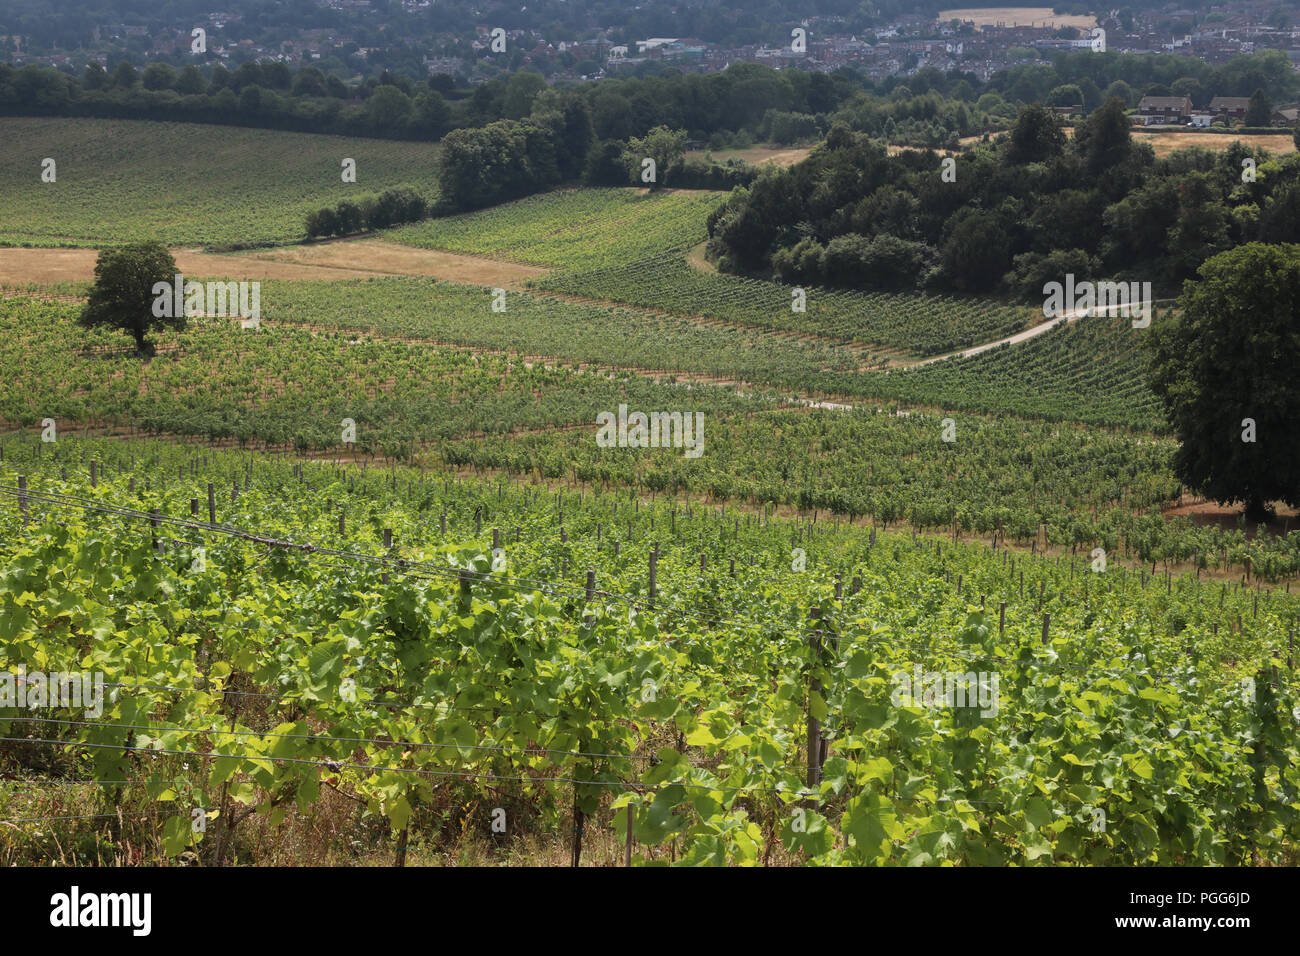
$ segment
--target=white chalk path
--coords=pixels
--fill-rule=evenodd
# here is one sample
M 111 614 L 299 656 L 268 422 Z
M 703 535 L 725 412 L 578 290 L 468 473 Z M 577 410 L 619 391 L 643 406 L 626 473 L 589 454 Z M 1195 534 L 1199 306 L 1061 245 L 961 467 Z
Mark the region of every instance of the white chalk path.
M 949 359 L 962 358 L 976 355 L 1003 345 L 1018 344 L 1043 334 L 1058 325 L 1084 317 L 1101 314 L 1097 308 L 1064 313 L 1030 328 L 998 340 L 971 347 L 967 349 L 928 358 L 903 366 L 907 368 L 914 368 Z M 1126 307 L 1130 309 L 1176 301 L 1172 298 L 1162 300 L 1151 300 Z M 1105 311 L 1115 316 L 1123 306 L 1111 306 Z

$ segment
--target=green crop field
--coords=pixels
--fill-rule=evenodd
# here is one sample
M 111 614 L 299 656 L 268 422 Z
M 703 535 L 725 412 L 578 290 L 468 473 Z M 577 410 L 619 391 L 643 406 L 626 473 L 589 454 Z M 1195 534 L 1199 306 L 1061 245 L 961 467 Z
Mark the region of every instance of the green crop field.
M 1162 430 L 1166 424 L 1146 378 L 1147 357 L 1141 345 L 1145 332 L 1131 327 L 1131 319 L 1091 317 L 1067 323 L 1017 345 L 1006 345 L 963 358 L 948 359 L 915 368 L 891 370 L 888 374 L 869 374 L 865 391 L 907 403 L 928 404 L 995 413 L 1011 412 L 1054 420 L 1068 420 Z
M 155 238 L 169 245 L 240 246 L 289 242 L 303 238 L 306 213 L 360 193 L 371 193 L 399 184 L 411 185 L 431 200 L 437 196 L 437 145 L 204 125 L 121 120 L 0 118 L 0 167 L 7 171 L 0 189 L 0 245 L 95 245 Z M 357 183 L 342 183 L 340 162 L 347 157 L 357 161 Z M 42 161 L 54 158 L 56 182 L 41 182 Z
M 520 481 L 454 482 L 409 469 L 362 474 L 175 445 L 0 442 L 0 666 L 38 672 L 79 660 L 112 687 L 99 713 L 66 720 L 9 708 L 0 713 L 0 815 L 18 821 L 59 814 L 64 860 L 93 864 L 97 815 L 119 819 L 118 835 L 151 858 L 233 863 L 356 860 L 357 846 L 403 846 L 413 862 L 444 861 L 440 820 L 458 807 L 461 861 L 495 853 L 494 818 L 537 833 L 586 822 L 586 861 L 658 864 L 1292 864 L 1299 829 L 1294 674 L 1279 667 L 1298 599 L 1081 561 L 963 543 L 730 514 L 669 499 L 644 507 L 620 493 L 548 493 Z M 55 839 L 50 830 L 16 828 L 0 842 L 3 864 L 41 862 Z M 211 526 L 189 518 L 208 487 L 216 487 Z M 334 791 L 352 796 L 351 811 L 330 810 Z M 334 820 L 296 856 L 290 847 Z M 211 819 L 206 833 L 191 826 L 195 811 Z
M 157 357 L 142 364 L 118 335 L 85 333 L 74 325 L 76 309 L 64 303 L 0 301 L 0 361 L 15 373 L 0 382 L 0 421 L 30 425 L 46 417 L 98 427 L 132 426 L 152 431 L 205 435 L 213 439 L 295 444 L 305 448 L 333 447 L 340 439 L 339 421 L 346 416 L 357 421 L 366 447 L 389 449 L 470 433 L 563 426 L 594 419 L 596 411 L 626 401 L 680 401 L 683 389 L 630 376 L 613 381 L 603 375 L 513 361 L 502 355 L 481 355 L 381 338 L 354 341 L 351 332 L 316 333 L 292 327 L 243 330 L 230 320 L 194 321 L 186 332 L 159 337 Z M 727 389 L 702 389 L 702 400 L 715 410 L 755 404 Z
M 1097 316 L 959 359 L 941 355 L 1010 337 L 1042 319 L 1031 307 L 957 295 L 842 291 L 716 274 L 697 256 L 718 191 L 565 188 L 477 212 L 404 225 L 363 246 L 338 243 L 216 259 L 269 275 L 371 276 L 260 281 L 260 328 L 213 316 L 151 333 L 156 350 L 136 350 L 128 334 L 79 326 L 88 285 L 20 283 L 0 296 L 0 865 L 616 865 L 1272 865 L 1300 864 L 1300 713 L 1293 632 L 1300 617 L 1300 538 L 1292 509 L 1250 524 L 1192 493 L 1175 471 L 1179 446 L 1149 381 L 1152 330 Z M 143 238 L 215 248 L 295 243 L 309 209 L 405 182 L 434 198 L 437 146 L 138 121 L 0 119 L 0 157 L 12 175 L 0 189 L 0 244 L 102 245 Z M 102 673 L 108 689 L 99 712 L 8 697 L 5 676 L 86 671 Z M 620 416 L 629 410 L 657 422 L 643 442 Z M 338 181 L 341 158 L 358 160 L 357 186 Z M 57 160 L 57 183 L 39 182 L 45 156 Z
M 689 265 L 679 250 L 585 272 L 559 274 L 534 282 L 538 288 L 618 301 L 682 315 L 694 315 L 741 324 L 816 335 L 886 347 L 904 354 L 928 356 L 966 347 L 1020 331 L 1036 321 L 1030 309 L 989 300 L 899 293 L 876 293 L 812 288 L 804 289 L 803 312 L 794 310 L 795 286 L 704 271 Z
M 808 289 L 803 311 L 794 311 L 793 287 L 778 283 L 717 274 L 687 264 L 686 251 L 707 238 L 706 215 L 719 204 L 725 194 L 684 190 L 655 194 L 627 188 L 561 190 L 473 213 L 430 220 L 386 232 L 387 237 L 406 244 L 517 261 L 552 268 L 556 273 L 532 283 L 536 288 L 639 306 L 685 317 L 697 317 L 888 348 L 901 354 L 934 355 L 1019 331 L 1035 321 L 1030 309 L 981 299 Z
M 521 359 L 566 312 L 543 299 L 533 315 L 523 294 L 514 300 L 515 318 L 508 327 L 487 307 L 484 295 L 446 284 L 420 282 L 418 290 L 448 290 L 441 325 L 425 331 L 469 345 L 467 327 L 498 351 L 475 352 L 368 335 L 371 315 L 345 297 L 333 300 L 334 313 L 313 297 L 302 306 L 318 328 L 270 325 L 248 332 L 225 320 L 193 323 L 188 331 L 159 338 L 159 355 L 143 363 L 115 336 L 76 330 L 72 305 L 11 299 L 0 303 L 0 362 L 18 373 L 0 384 L 0 420 L 36 436 L 47 417 L 68 433 L 87 429 L 181 435 L 241 446 L 273 446 L 316 455 L 349 451 L 452 467 L 695 495 L 756 507 L 778 506 L 930 529 L 952 529 L 1029 541 L 1043 523 L 1048 540 L 1075 547 L 1096 539 L 1130 543 L 1143 560 L 1181 561 L 1220 553 L 1225 566 L 1244 562 L 1239 533 L 1162 520 L 1158 510 L 1177 501 L 1183 490 L 1168 470 L 1173 444 L 1150 434 L 1009 415 L 1036 397 L 1045 405 L 1067 394 L 1084 409 L 1091 385 L 1082 381 L 1074 393 L 1025 390 L 1016 365 L 997 380 L 1005 349 L 904 374 L 825 377 L 832 382 L 889 383 L 904 375 L 967 375 L 998 415 L 957 410 L 899 413 L 868 400 L 852 408 L 826 412 L 794 401 L 778 386 L 812 370 L 787 364 L 764 391 L 719 386 L 572 367 L 593 359 L 575 351 L 564 364 Z M 595 445 L 596 415 L 622 404 L 645 409 L 683 408 L 706 415 L 708 454 L 696 460 L 667 449 L 610 450 Z M 1097 318 L 1053 334 L 1085 366 L 1121 327 Z M 568 319 L 594 335 L 590 341 L 638 342 L 636 328 L 591 306 Z M 1278 577 L 1300 567 L 1290 542 L 1256 542 L 1255 571 Z M 285 293 L 392 286 L 390 279 L 341 284 L 289 283 Z M 1092 394 L 1098 416 L 1127 414 L 1122 395 Z M 357 423 L 356 446 L 344 448 L 340 424 L 345 417 Z M 943 418 L 953 421 L 955 441 L 942 441 Z M 704 339 L 689 340 L 689 351 L 705 349 Z M 1038 346 L 1052 354 L 1051 337 Z
M 198 323 L 180 338 L 164 340 L 180 352 L 145 366 L 119 353 L 116 371 L 86 358 L 78 349 L 87 339 L 74 325 L 76 306 L 15 299 L 0 303 L 0 327 L 8 330 L 0 349 L 10 366 L 23 372 L 0 385 L 0 417 L 9 421 L 36 420 L 40 393 L 30 382 L 65 382 L 73 396 L 103 377 L 174 375 L 173 364 L 187 366 L 186 382 L 217 374 L 210 387 L 185 398 L 219 407 L 228 399 L 211 391 L 226 369 L 251 381 L 261 376 L 294 390 L 322 389 L 339 394 L 352 386 L 348 380 L 321 382 L 310 372 L 317 364 L 339 369 L 360 363 L 359 381 L 389 381 L 390 373 L 336 334 L 346 331 L 375 332 L 369 350 L 393 349 L 438 366 L 438 350 L 417 347 L 419 340 L 545 358 L 557 363 L 654 371 L 669 379 L 741 382 L 817 398 L 896 400 L 915 405 L 1153 429 L 1160 424 L 1153 397 L 1142 382 L 1135 336 L 1142 334 L 1114 320 L 1086 319 L 1018 346 L 905 371 L 861 371 L 871 354 L 769 331 L 713 326 L 621 308 L 571 302 L 527 293 L 510 293 L 505 313 L 492 312 L 489 292 L 427 279 L 393 278 L 337 282 L 266 282 L 261 295 L 266 321 L 277 324 L 250 335 L 226 323 Z M 93 392 L 116 405 L 138 400 L 121 384 Z M 1058 370 L 1053 376 L 1034 376 L 1035 360 L 1050 355 Z M 101 335 L 91 340 L 97 347 L 124 349 L 127 339 Z M 321 339 L 291 331 L 294 325 L 337 332 Z M 267 373 L 254 373 L 252 353 L 272 367 Z M 74 418 L 91 410 L 78 398 Z M 122 408 L 115 418 L 129 421 L 133 413 Z M 411 343 L 383 340 L 391 336 L 418 340 Z
M 290 282 L 266 283 L 268 315 L 285 322 L 353 329 L 555 358 L 562 361 L 670 372 L 769 386 L 802 395 L 897 400 L 911 404 L 1154 429 L 1163 428 L 1154 397 L 1145 384 L 1141 333 L 1117 319 L 1082 319 L 1022 344 L 908 370 L 880 371 L 886 355 L 846 343 L 799 336 L 797 331 L 744 323 L 720 325 L 625 308 L 568 301 L 543 294 L 510 293 L 505 314 L 492 312 L 488 292 L 423 279 L 385 278 L 334 283 Z M 1034 374 L 1046 366 L 1051 375 Z
M 636 260 L 666 249 L 679 249 L 706 239 L 705 218 L 726 197 L 723 193 L 681 190 L 652 195 L 634 188 L 560 189 L 478 212 L 430 220 L 386 232 L 389 238 L 415 246 L 489 256 L 566 270 L 591 270 Z

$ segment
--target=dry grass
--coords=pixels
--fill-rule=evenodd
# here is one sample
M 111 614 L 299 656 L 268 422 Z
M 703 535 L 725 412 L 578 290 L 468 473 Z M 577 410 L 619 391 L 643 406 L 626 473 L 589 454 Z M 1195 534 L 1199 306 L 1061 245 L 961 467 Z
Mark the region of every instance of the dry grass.
M 970 136 L 959 138 L 959 150 L 939 149 L 933 150 L 941 155 L 952 155 L 964 148 L 981 141 L 983 135 L 974 135 Z M 887 145 L 887 153 L 892 156 L 897 154 L 906 150 L 916 150 L 920 151 L 926 148 L 921 147 L 898 145 Z
M 738 159 L 754 165 L 761 165 L 769 163 L 785 167 L 793 165 L 805 159 L 812 150 L 813 146 L 795 147 L 779 147 L 757 146 L 753 148 L 717 151 L 697 150 L 686 152 L 686 159 L 703 158 L 710 152 L 715 161 L 723 163 L 731 159 Z
M 1226 150 L 1231 143 L 1240 141 L 1251 147 L 1256 147 L 1280 155 L 1296 152 L 1293 137 L 1288 135 L 1260 134 L 1237 134 L 1215 133 L 1193 130 L 1183 130 L 1160 132 L 1134 127 L 1131 132 L 1133 141 L 1151 143 L 1157 158 L 1163 158 L 1180 149 L 1199 147 L 1216 151 Z M 1066 125 L 1062 131 L 1068 136 L 1073 136 L 1074 128 Z
M 1249 134 L 1233 135 L 1187 131 L 1158 133 L 1133 130 L 1133 140 L 1151 143 L 1158 158 L 1163 158 L 1180 149 L 1198 147 L 1219 151 L 1226 150 L 1231 143 L 1240 141 L 1249 146 L 1263 149 L 1279 155 L 1295 152 L 1296 148 L 1292 136 L 1261 134 Z
M 231 255 L 210 253 L 189 249 L 172 249 L 179 270 L 185 275 L 200 278 L 236 277 L 242 280 L 316 280 L 333 281 L 370 276 L 409 275 L 424 276 L 465 284 L 521 290 L 529 279 L 546 275 L 547 269 L 467 255 L 414 248 L 377 239 L 353 239 L 277 248 L 263 251 Z M 0 286 L 45 285 L 61 282 L 92 282 L 97 251 L 93 249 L 43 248 L 0 248 Z
M 522 289 L 528 280 L 545 276 L 550 270 L 540 267 L 470 255 L 415 247 L 378 239 L 340 240 L 279 248 L 247 254 L 245 258 L 284 266 L 297 265 L 317 269 L 343 270 L 351 273 L 424 276 L 464 284 Z
M 115 810 L 110 790 L 9 767 L 0 781 L 0 816 L 22 822 L 0 824 L 0 866 L 215 866 L 217 843 L 223 842 L 219 817 L 210 818 L 206 834 L 175 858 L 166 858 L 159 836 L 165 818 L 186 814 L 195 803 L 205 773 L 174 761 L 177 777 L 191 782 L 177 787 L 177 801 L 152 801 L 141 787 L 128 788 Z M 407 835 L 406 866 L 485 866 L 570 867 L 573 846 L 572 788 L 563 784 L 527 793 L 510 784 L 501 788 L 452 783 L 435 786 L 433 799 L 419 801 Z M 307 812 L 299 811 L 292 800 L 281 802 L 281 821 L 231 802 L 232 819 L 238 820 L 225 842 L 224 866 L 394 866 L 401 837 L 352 793 L 325 785 Z M 624 866 L 626 847 L 615 813 L 604 798 L 600 810 L 584 819 L 581 866 Z M 764 834 L 766 866 L 800 865 L 802 859 L 780 844 L 779 833 L 783 820 L 776 805 L 760 802 L 747 809 Z M 676 861 L 680 847 L 671 841 L 659 846 L 633 845 L 633 864 Z M 504 809 L 506 833 L 492 832 L 494 809 Z
M 1084 15 L 1063 15 L 1054 13 L 1051 7 L 993 7 L 989 8 L 963 8 L 940 11 L 938 19 L 945 22 L 952 19 L 973 21 L 977 27 L 987 25 L 1028 26 L 1052 28 L 1071 26 L 1081 29 L 1091 29 L 1097 25 L 1095 17 Z

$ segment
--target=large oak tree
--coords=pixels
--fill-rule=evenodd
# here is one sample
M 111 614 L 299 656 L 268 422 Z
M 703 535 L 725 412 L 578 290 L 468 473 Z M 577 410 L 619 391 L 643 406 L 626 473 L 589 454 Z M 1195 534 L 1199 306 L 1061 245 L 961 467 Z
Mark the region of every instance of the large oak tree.
M 1175 457 L 1175 472 L 1188 487 L 1221 503 L 1244 502 L 1250 520 L 1264 520 L 1271 500 L 1300 507 L 1300 313 L 1300 245 L 1251 243 L 1220 253 L 1199 266 L 1198 279 L 1185 282 L 1178 314 L 1152 326 L 1151 386 L 1163 404 L 1181 445 Z
M 95 283 L 79 319 L 81 325 L 88 328 L 103 326 L 120 329 L 131 335 L 141 355 L 153 354 L 153 346 L 148 337 L 154 330 L 166 326 L 181 329 L 187 324 L 184 309 L 173 309 L 173 316 L 155 317 L 153 307 L 156 297 L 153 290 L 156 283 L 164 282 L 171 286 L 178 271 L 173 257 L 161 242 L 147 241 L 102 250 L 98 256 L 95 271 Z

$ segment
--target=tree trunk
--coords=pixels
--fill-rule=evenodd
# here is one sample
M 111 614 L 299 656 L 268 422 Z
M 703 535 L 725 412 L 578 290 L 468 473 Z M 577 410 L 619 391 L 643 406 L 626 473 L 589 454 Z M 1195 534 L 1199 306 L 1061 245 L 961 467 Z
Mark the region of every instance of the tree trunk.
M 1273 517 L 1273 513 L 1262 499 L 1256 498 L 1250 498 L 1246 502 L 1244 515 L 1248 521 L 1259 523 L 1266 522 Z

